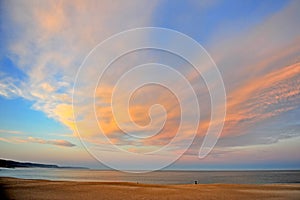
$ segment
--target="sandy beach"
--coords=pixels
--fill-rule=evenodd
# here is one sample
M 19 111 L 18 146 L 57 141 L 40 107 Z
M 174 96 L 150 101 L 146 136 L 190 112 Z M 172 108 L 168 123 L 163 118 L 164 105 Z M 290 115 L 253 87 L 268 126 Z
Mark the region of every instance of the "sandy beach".
M 221 184 L 176 185 L 156 185 L 148 184 L 105 182 L 84 182 L 62 181 L 32 180 L 28 180 L 12 178 L 0 178 L 1 188 L 1 196 L 5 195 L 7 199 L 128 199 L 132 200 L 137 199 L 168 199 L 172 200 L 187 199 L 233 199 L 274 199 L 278 200 L 283 199 L 300 199 L 300 184 L 253 185 Z

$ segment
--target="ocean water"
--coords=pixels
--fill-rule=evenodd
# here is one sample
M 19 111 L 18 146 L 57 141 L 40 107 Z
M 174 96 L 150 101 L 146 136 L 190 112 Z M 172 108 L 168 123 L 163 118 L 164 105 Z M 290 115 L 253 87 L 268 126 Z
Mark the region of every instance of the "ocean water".
M 0 168 L 0 177 L 11 177 L 27 179 L 63 180 L 82 181 L 116 182 L 133 182 L 153 184 L 192 184 L 197 180 L 199 184 L 216 183 L 248 184 L 265 184 L 288 183 L 300 183 L 300 171 L 159 171 L 148 173 L 128 173 L 116 171 L 100 170 L 72 169 L 56 169 L 34 168 L 20 168 L 12 169 Z

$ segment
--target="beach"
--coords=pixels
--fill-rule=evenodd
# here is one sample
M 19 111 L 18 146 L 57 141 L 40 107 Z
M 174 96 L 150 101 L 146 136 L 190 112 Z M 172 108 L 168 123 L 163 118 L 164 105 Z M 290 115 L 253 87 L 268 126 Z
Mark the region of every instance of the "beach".
M 274 199 L 278 200 L 283 199 L 300 199 L 300 184 L 266 184 L 262 185 L 230 184 L 201 184 L 169 185 L 145 184 L 122 182 L 87 182 L 65 181 L 31 180 L 1 177 L 0 180 L 2 196 L 5 195 L 7 199 L 90 199 L 127 199 L 131 200 L 140 199 L 168 199 L 172 200 L 187 199 L 234 199 Z

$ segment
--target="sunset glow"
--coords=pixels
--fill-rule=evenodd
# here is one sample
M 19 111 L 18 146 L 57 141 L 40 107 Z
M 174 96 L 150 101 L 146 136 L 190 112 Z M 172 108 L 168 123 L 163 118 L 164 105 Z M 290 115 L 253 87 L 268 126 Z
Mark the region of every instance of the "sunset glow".
M 182 134 L 180 138 L 182 142 L 172 149 L 173 154 L 185 154 L 167 168 L 177 169 L 299 169 L 300 165 L 300 59 L 300 1 L 221 1 L 190 1 L 184 2 L 150 1 L 146 4 L 141 1 L 130 1 L 117 4 L 110 1 L 0 1 L 0 36 L 1 40 L 0 61 L 0 149 L 2 158 L 36 162 L 55 163 L 63 165 L 79 165 L 94 168 L 107 168 L 104 164 L 99 163 L 85 148 L 95 149 L 108 158 L 126 162 L 125 153 L 113 153 L 99 133 L 104 133 L 111 143 L 128 152 L 143 154 L 156 151 L 168 144 L 180 129 Z M 73 89 L 77 72 L 90 51 L 97 45 L 113 35 L 126 30 L 140 27 L 161 27 L 178 31 L 192 38 L 204 47 L 215 63 L 222 77 L 226 93 L 226 115 L 222 132 L 216 145 L 207 157 L 199 159 L 199 150 L 209 126 L 224 122 L 220 119 L 211 119 L 211 98 L 208 86 L 201 75 L 211 76 L 211 64 L 200 60 L 195 55 L 195 62 L 205 65 L 200 75 L 190 63 L 168 52 L 150 49 L 131 52 L 115 60 L 98 83 L 92 82 L 97 70 L 83 71 L 77 88 Z M 157 84 L 151 84 L 138 88 L 132 95 L 127 109 L 125 92 L 120 93 L 115 104 L 115 116 L 110 104 L 116 84 L 129 69 L 145 63 L 160 63 L 169 66 L 187 79 L 195 93 L 200 110 L 200 120 L 195 138 L 189 149 L 185 153 L 183 146 L 194 133 L 192 120 L 180 127 L 182 114 L 180 104 L 195 105 L 184 81 L 169 78 L 175 74 L 157 73 L 153 70 L 143 76 L 137 76 L 121 83 L 123 89 L 144 78 L 167 80 L 171 86 L 182 92 L 179 96 L 167 88 Z M 135 42 L 132 40 L 109 47 L 102 59 Z M 171 46 L 185 46 L 177 42 L 179 38 L 162 38 L 161 40 Z M 142 166 L 154 164 L 164 158 L 160 156 L 146 163 L 139 163 L 138 156 L 136 162 Z M 195 112 L 195 107 L 190 106 L 186 112 L 192 117 Z M 125 127 L 135 139 L 121 130 L 120 125 Z M 134 39 L 138 41 L 153 39 L 146 36 Z M 87 91 L 93 89 L 95 96 L 88 96 Z M 160 130 L 158 134 L 151 136 L 153 130 Z M 87 103 L 95 97 L 95 105 Z M 72 102 L 76 104 L 76 112 L 74 113 Z M 217 88 L 217 79 L 211 84 Z M 72 100 L 74 90 L 77 98 Z M 97 118 L 98 124 L 91 123 Z

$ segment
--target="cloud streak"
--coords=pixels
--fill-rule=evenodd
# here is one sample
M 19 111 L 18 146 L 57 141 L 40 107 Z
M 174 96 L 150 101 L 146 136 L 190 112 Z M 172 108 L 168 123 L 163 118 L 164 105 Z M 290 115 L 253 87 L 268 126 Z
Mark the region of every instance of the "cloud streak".
M 255 78 L 239 88 L 228 96 L 228 113 L 226 119 L 226 127 L 223 135 L 229 134 L 242 134 L 244 129 L 251 128 L 248 126 L 254 126 L 259 122 L 268 119 L 299 107 L 300 101 L 300 64 L 297 63 L 290 66 L 287 66 L 261 77 Z
M 57 146 L 72 147 L 76 146 L 76 145 L 68 141 L 64 140 L 47 140 L 39 138 L 29 137 L 26 140 L 26 141 L 34 143 L 45 144 L 55 145 Z
M 14 144 L 23 143 L 34 143 L 43 144 L 59 146 L 68 147 L 75 147 L 76 145 L 66 140 L 55 139 L 53 140 L 41 139 L 43 138 L 29 137 L 26 138 L 22 137 L 0 137 L 0 141 L 1 141 Z
M 4 129 L 0 130 L 0 133 L 3 134 L 22 134 L 23 132 L 15 130 L 2 130 Z

